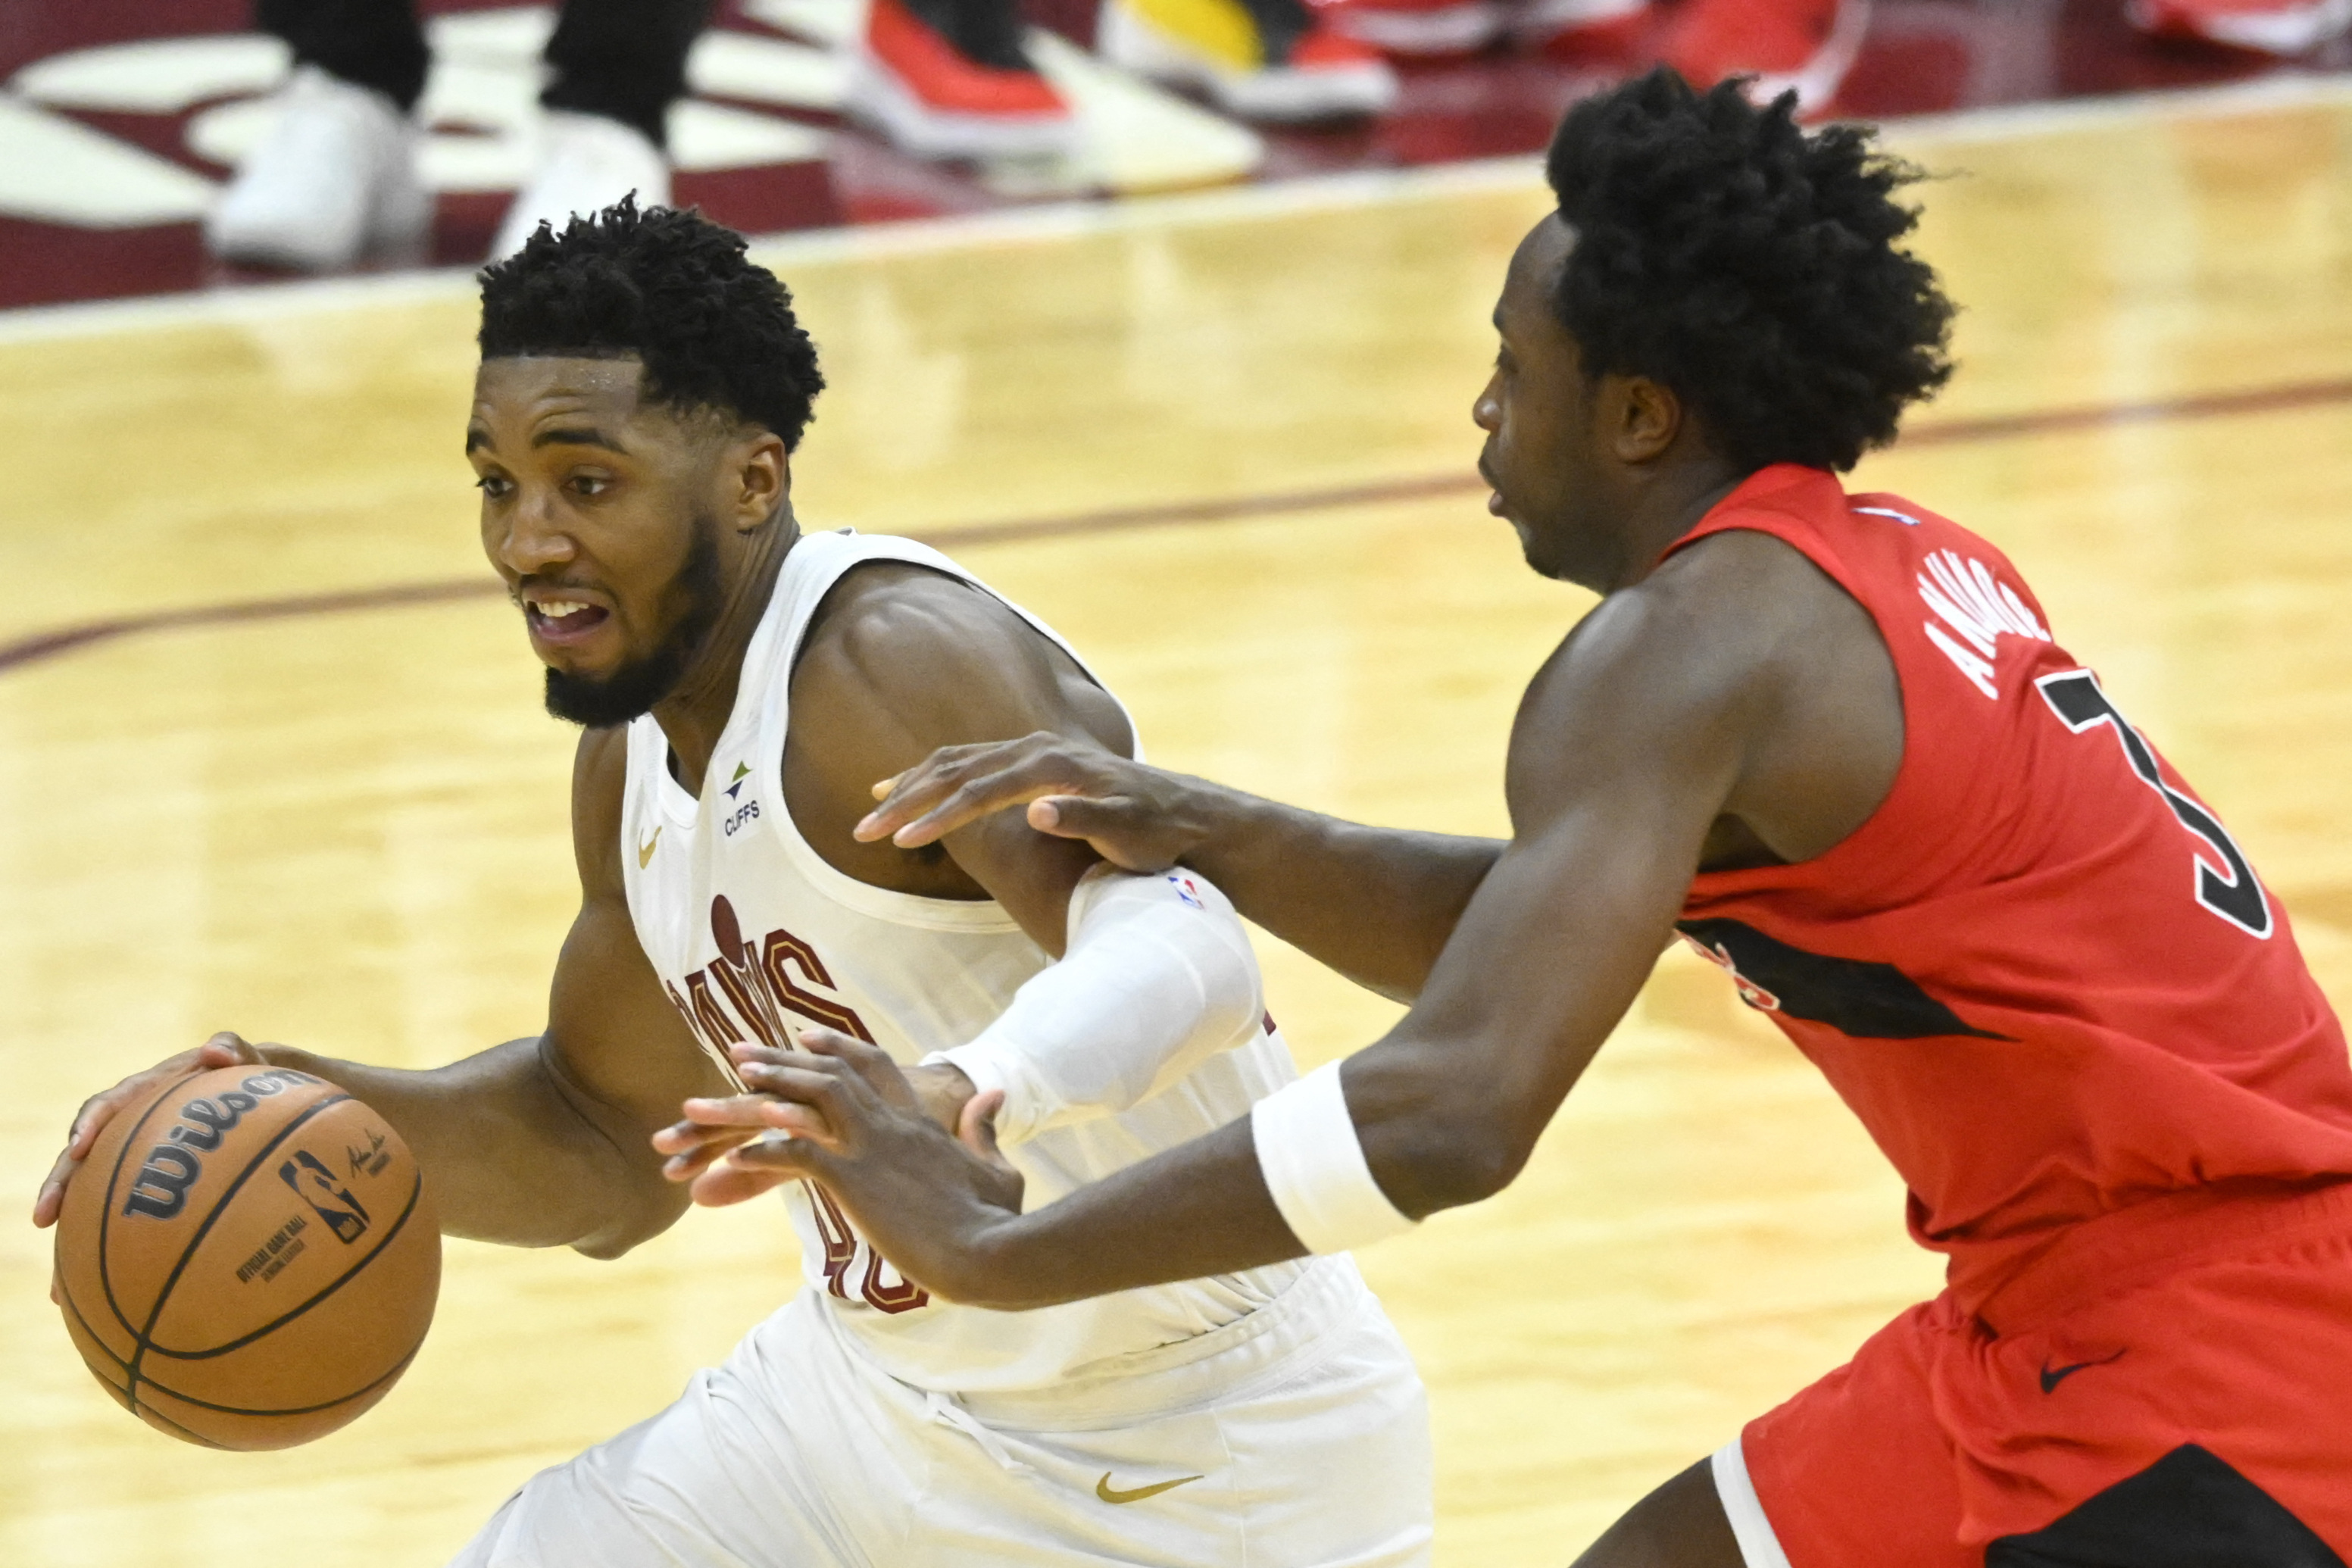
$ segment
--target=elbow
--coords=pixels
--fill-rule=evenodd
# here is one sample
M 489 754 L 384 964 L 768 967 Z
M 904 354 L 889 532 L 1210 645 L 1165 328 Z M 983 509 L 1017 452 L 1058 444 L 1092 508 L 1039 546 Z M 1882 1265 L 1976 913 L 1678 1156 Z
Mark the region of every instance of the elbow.
M 1465 1129 L 1450 1136 L 1444 1148 L 1434 1151 L 1422 1174 L 1421 1194 L 1428 1205 L 1424 1213 L 1482 1202 L 1502 1192 L 1524 1168 L 1528 1152 L 1512 1141 L 1495 1136 L 1490 1129 Z
M 691 1204 L 688 1188 L 668 1182 L 656 1174 L 653 1184 L 642 1184 L 599 1226 L 568 1244 L 575 1252 L 597 1261 L 614 1261 L 669 1229 Z
M 1397 1179 L 1383 1184 L 1399 1210 L 1418 1220 L 1442 1209 L 1464 1206 L 1493 1197 L 1515 1181 L 1531 1154 L 1534 1140 L 1503 1107 L 1480 1097 L 1460 1105 L 1431 1105 L 1411 1120 L 1409 1135 L 1395 1159 L 1381 1162 Z

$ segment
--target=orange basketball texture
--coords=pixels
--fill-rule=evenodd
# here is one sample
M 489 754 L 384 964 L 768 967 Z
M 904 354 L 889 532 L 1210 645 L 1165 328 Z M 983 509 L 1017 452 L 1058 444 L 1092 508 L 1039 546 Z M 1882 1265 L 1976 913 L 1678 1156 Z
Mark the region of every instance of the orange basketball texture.
M 244 1450 L 290 1447 L 342 1426 L 383 1398 L 414 1356 L 431 1321 L 439 1281 L 440 1239 L 436 1217 L 412 1154 L 384 1119 L 328 1081 L 287 1068 L 240 1067 L 197 1073 L 158 1089 L 115 1115 L 68 1189 L 55 1247 L 65 1321 L 88 1366 L 116 1399 L 162 1432 L 205 1446 Z

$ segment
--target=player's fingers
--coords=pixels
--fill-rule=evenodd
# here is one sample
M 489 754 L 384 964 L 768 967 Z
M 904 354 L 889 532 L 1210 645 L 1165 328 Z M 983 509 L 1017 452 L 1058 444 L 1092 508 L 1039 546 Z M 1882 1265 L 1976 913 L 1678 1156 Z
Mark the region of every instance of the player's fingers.
M 75 1113 L 63 1150 L 37 1191 L 32 1218 L 37 1227 L 47 1227 L 58 1217 L 67 1186 L 114 1116 L 158 1083 L 166 1083 L 203 1071 L 261 1059 L 252 1047 L 232 1033 L 216 1034 L 200 1047 L 175 1054 L 163 1062 L 86 1100 Z
M 821 1075 L 794 1074 L 791 1068 L 761 1068 L 758 1091 L 745 1095 L 686 1100 L 680 1109 L 684 1121 L 656 1135 L 656 1147 L 674 1139 L 682 1145 L 701 1136 L 724 1136 L 729 1131 L 747 1131 L 754 1134 L 780 1127 L 799 1132 L 814 1130 L 833 1137 L 835 1124 L 818 1104 L 784 1098 L 778 1090 L 814 1095 L 829 1092 L 830 1083 L 816 1081 Z M 703 1130 L 699 1135 L 685 1133 L 687 1128 Z
M 772 1173 L 787 1177 L 818 1177 L 825 1167 L 827 1152 L 817 1139 L 773 1133 L 730 1152 L 712 1173 L 726 1170 Z
M 657 1148 L 661 1141 L 689 1128 L 697 1130 L 695 1136 L 707 1136 L 711 1129 L 748 1128 L 755 1130 L 766 1125 L 761 1109 L 773 1101 L 768 1096 L 756 1092 L 720 1097 L 698 1097 L 687 1100 L 681 1105 L 682 1121 L 656 1135 Z
M 648 1140 L 654 1150 L 666 1155 L 688 1155 L 723 1149 L 760 1134 L 769 1124 L 764 1121 L 699 1122 L 689 1118 L 657 1131 Z
M 902 1068 L 877 1045 L 822 1027 L 803 1030 L 797 1037 L 805 1050 L 841 1060 L 854 1072 L 857 1079 L 887 1102 L 903 1108 L 914 1104 L 916 1098 Z
M 696 1176 L 689 1190 L 689 1200 L 699 1206 L 717 1207 L 740 1203 L 767 1193 L 793 1177 L 789 1173 L 770 1169 L 746 1169 L 723 1161 Z
M 666 1180 L 676 1182 L 691 1181 L 734 1148 L 758 1135 L 749 1130 L 732 1130 L 723 1132 L 712 1132 L 698 1142 L 671 1152 L 662 1167 L 662 1173 Z
M 61 1210 L 63 1196 L 68 1183 L 79 1163 L 69 1152 L 60 1155 L 37 1191 L 31 1221 L 37 1228 L 46 1228 L 55 1223 Z
M 867 841 L 887 837 L 901 847 L 919 847 L 987 814 L 1045 795 L 1098 789 L 1088 763 L 1100 762 L 1091 752 L 1052 731 L 1038 731 L 1019 740 L 980 746 L 943 749 L 898 777 L 880 805 L 858 825 L 856 837 Z
M 1126 795 L 1097 796 L 1053 795 L 1032 801 L 1026 813 L 1029 825 L 1038 831 L 1063 837 L 1086 840 L 1103 858 L 1125 870 L 1153 875 L 1173 868 L 1179 856 L 1176 842 L 1139 801 Z
M 232 1031 L 222 1031 L 215 1034 L 199 1049 L 197 1055 L 207 1069 L 243 1064 L 258 1066 L 263 1059 L 257 1048 Z
M 852 1066 L 832 1051 L 791 1051 L 739 1046 L 730 1048 L 743 1085 L 761 1093 L 838 1110 L 846 1106 L 843 1096 L 862 1084 Z M 831 1036 L 831 1031 L 810 1030 L 810 1037 Z
M 883 837 L 912 816 L 927 809 L 964 779 L 976 760 L 1001 749 L 1002 742 L 940 747 L 914 766 L 872 785 L 872 795 L 882 804 L 853 828 L 853 836 L 863 842 Z
M 854 1060 L 861 1050 L 874 1049 L 864 1042 L 842 1032 L 820 1026 L 812 1026 L 797 1030 L 794 1038 L 803 1050 L 809 1054 Z
M 920 847 L 934 842 L 985 816 L 1048 795 L 1070 791 L 1079 786 L 1067 768 L 1054 764 L 1054 759 L 1040 759 L 1013 767 L 976 776 L 956 786 L 927 809 L 910 816 L 887 835 L 894 845 L 904 848 Z
M 88 1099 L 77 1111 L 64 1147 L 37 1192 L 33 1215 L 33 1225 L 43 1229 L 55 1223 L 61 1210 L 65 1189 L 92 1148 L 106 1124 L 147 1075 L 143 1075 L 112 1089 Z

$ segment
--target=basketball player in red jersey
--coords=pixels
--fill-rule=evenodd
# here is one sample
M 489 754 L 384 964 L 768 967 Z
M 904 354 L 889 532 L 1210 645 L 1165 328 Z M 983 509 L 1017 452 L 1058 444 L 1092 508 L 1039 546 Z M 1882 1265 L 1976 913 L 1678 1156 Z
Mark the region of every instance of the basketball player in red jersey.
M 698 1103 L 661 1142 L 719 1200 L 697 1140 L 773 1128 L 719 1167 L 817 1175 L 908 1275 L 952 1298 L 1012 1309 L 1363 1243 L 1504 1187 L 1675 933 L 1702 951 L 1822 1068 L 1907 1180 L 1914 1237 L 1949 1257 L 1948 1289 L 1871 1338 L 1853 1360 L 1641 1501 L 1580 1560 L 1588 1568 L 2167 1568 L 2340 1564 L 2352 1542 L 2352 1079 L 2344 1037 L 2274 902 L 2227 831 L 2061 645 L 2015 567 L 1983 540 L 1903 499 L 1845 493 L 1836 479 L 1944 378 L 1948 306 L 1928 268 L 1896 247 L 1913 219 L 1891 196 L 1910 173 L 1874 155 L 1855 127 L 1803 135 L 1790 116 L 1659 73 L 1573 109 L 1548 162 L 1559 205 L 1518 247 L 1496 314 L 1502 352 L 1475 409 L 1492 498 L 1536 570 L 1605 595 L 1537 675 L 1514 725 L 1506 784 L 1515 836 L 1498 843 L 1358 826 L 1150 769 L 1058 736 L 943 752 L 904 776 L 860 833 L 914 846 L 1008 804 L 1129 868 L 1197 867 L 1271 931 L 1412 1009 L 1383 1040 L 1259 1103 L 1249 1118 L 1028 1213 L 976 1131 L 961 1144 L 909 1110 L 888 1066 L 856 1042 L 814 1034 L 748 1074 L 759 1096 Z

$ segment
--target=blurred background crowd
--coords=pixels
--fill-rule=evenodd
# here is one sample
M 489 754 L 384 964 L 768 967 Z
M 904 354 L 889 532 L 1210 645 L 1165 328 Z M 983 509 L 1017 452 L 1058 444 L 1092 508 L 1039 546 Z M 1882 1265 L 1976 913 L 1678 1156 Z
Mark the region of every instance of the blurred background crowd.
M 0 305 L 194 285 L 247 270 L 306 273 L 506 255 L 540 222 L 601 206 L 633 189 L 647 201 L 690 200 L 753 232 L 950 212 L 1042 197 L 1121 194 L 1365 166 L 1425 163 L 1536 149 L 1565 102 L 1603 80 L 1664 59 L 1699 83 L 1748 75 L 1762 95 L 1794 89 L 1810 115 L 1906 113 L 2345 65 L 2352 0 L 565 0 L 556 7 L 422 0 L 11 0 L 0 37 Z

